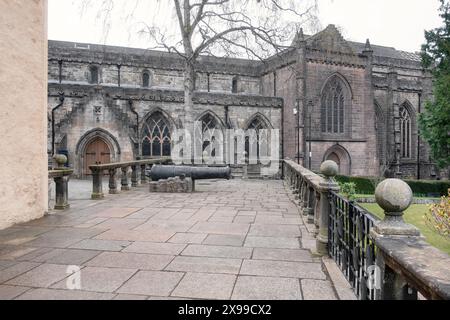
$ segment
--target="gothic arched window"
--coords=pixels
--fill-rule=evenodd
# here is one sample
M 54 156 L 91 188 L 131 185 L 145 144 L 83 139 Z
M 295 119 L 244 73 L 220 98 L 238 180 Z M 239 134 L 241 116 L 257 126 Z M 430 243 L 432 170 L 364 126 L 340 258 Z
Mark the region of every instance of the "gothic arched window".
M 207 113 L 200 119 L 201 125 L 201 133 L 202 149 L 203 153 L 210 145 L 216 146 L 220 146 L 222 142 L 222 135 L 221 128 L 219 123 L 215 117 L 209 113 Z M 214 157 L 219 154 L 221 154 L 220 151 L 215 149 L 217 148 L 213 147 L 211 148 L 209 156 Z
M 345 107 L 347 98 L 345 85 L 339 77 L 335 76 L 329 80 L 324 89 L 322 94 L 321 105 L 321 131 L 324 133 L 343 134 L 345 131 L 344 127 L 345 125 Z
M 150 86 L 150 73 L 148 71 L 144 71 L 142 77 L 142 86 L 146 88 Z
M 411 140 L 412 140 L 411 133 L 411 116 L 409 112 L 406 107 L 402 106 L 401 106 L 399 110 L 400 122 L 400 132 L 401 150 L 401 154 L 402 158 L 411 158 L 411 149 L 412 145 Z
M 245 138 L 245 150 L 248 157 L 253 156 L 260 157 L 260 141 L 261 137 L 260 134 L 260 130 L 267 129 L 265 122 L 258 116 L 253 119 L 248 126 L 248 133 Z
M 154 157 L 159 156 L 171 156 L 171 139 L 170 126 L 167 120 L 161 112 L 154 112 L 147 120 L 145 124 L 143 129 L 142 146 L 142 156 L 150 156 Z

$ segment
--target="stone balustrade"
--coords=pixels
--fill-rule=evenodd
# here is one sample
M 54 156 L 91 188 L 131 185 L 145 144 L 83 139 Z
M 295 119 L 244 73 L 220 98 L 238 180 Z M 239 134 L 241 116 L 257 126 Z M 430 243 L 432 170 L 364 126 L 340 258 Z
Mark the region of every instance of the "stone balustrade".
M 55 204 L 54 209 L 59 210 L 63 210 L 67 209 L 71 206 L 68 201 L 68 182 L 70 177 L 73 173 L 73 169 L 65 169 L 61 168 L 61 169 L 48 170 L 48 179 L 54 179 L 55 185 Z
M 332 255 L 360 299 L 397 300 L 417 299 L 419 291 L 426 299 L 450 299 L 450 256 L 427 244 L 417 228 L 404 222 L 403 213 L 412 203 L 413 195 L 409 186 L 403 181 L 396 179 L 387 179 L 379 184 L 375 193 L 377 203 L 385 211 L 385 219 L 378 221 L 365 210 L 338 194 L 340 188 L 332 178 L 338 174 L 338 166 L 332 161 L 325 161 L 321 167 L 321 176 L 310 171 L 290 160 L 284 160 L 284 178 L 291 189 L 308 222 L 313 223 L 316 227 L 316 253 L 323 255 Z
M 413 200 L 413 193 L 410 187 L 404 181 L 396 179 L 386 179 L 377 186 L 375 193 L 377 203 L 384 211 L 385 217 L 371 229 L 370 234 L 377 248 L 376 262 L 380 286 L 376 298 L 386 300 L 416 300 L 419 292 L 427 299 L 437 299 L 450 300 L 450 256 L 428 244 L 417 228 L 406 223 L 403 218 L 404 212 L 411 204 Z
M 141 184 L 149 183 L 145 171 L 155 164 L 167 164 L 171 162 L 170 157 L 161 157 L 163 158 L 140 160 L 127 162 L 109 163 L 110 164 L 93 165 L 89 166 L 93 177 L 93 187 L 91 197 L 93 200 L 104 199 L 103 186 L 103 177 L 106 173 L 109 177 L 109 194 L 117 194 L 121 191 L 126 191 L 131 190 L 131 187 L 137 187 Z M 117 184 L 117 172 L 120 168 L 120 182 L 121 186 L 119 192 Z M 131 186 L 130 185 L 129 172 L 131 168 Z
M 317 243 L 316 248 L 318 253 L 324 255 L 328 253 L 327 244 L 328 244 L 329 198 L 329 193 L 333 191 L 339 191 L 339 186 L 332 178 L 338 174 L 338 167 L 333 161 L 327 161 L 322 164 L 321 171 L 324 175 L 323 177 L 314 173 L 290 160 L 284 160 L 284 175 L 296 198 L 304 216 L 307 218 L 307 222 L 312 223 L 316 226 Z

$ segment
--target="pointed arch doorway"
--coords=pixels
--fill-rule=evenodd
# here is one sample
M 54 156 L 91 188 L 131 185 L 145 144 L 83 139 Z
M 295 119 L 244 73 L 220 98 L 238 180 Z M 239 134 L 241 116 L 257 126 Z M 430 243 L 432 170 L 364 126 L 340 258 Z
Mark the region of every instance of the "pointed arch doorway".
M 344 175 L 350 175 L 351 173 L 351 159 L 350 155 L 346 149 L 343 146 L 339 145 L 335 145 L 330 148 L 325 153 L 323 161 L 330 160 L 334 161 L 338 166 L 339 170 L 339 174 Z
M 109 147 L 105 141 L 102 138 L 98 137 L 94 139 L 86 146 L 84 158 L 85 158 L 84 174 L 89 176 L 92 172 L 88 169 L 90 165 L 101 164 L 106 164 L 111 162 L 111 151 Z

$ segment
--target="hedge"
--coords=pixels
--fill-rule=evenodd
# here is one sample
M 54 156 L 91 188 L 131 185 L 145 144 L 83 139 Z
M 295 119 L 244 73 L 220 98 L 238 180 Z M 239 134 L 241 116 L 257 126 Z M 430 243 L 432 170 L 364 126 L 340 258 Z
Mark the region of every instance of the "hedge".
M 430 197 L 438 197 L 448 195 L 448 189 L 450 189 L 450 181 L 426 180 L 404 180 L 411 188 L 415 196 Z M 375 187 L 374 182 L 370 178 L 364 177 L 354 177 L 344 176 L 338 175 L 340 176 L 336 176 L 336 180 L 340 183 L 346 183 L 351 182 L 355 183 L 356 187 L 356 192 L 359 194 L 374 194 L 376 185 Z

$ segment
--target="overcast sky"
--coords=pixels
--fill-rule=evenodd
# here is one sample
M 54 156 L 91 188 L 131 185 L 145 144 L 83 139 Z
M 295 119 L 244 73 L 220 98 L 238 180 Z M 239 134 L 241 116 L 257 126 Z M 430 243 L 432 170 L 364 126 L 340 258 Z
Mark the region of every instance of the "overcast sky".
M 439 1 L 435 0 L 319 0 L 319 17 L 322 28 L 329 24 L 334 24 L 341 29 L 345 38 L 349 40 L 363 42 L 368 38 L 374 44 L 395 47 L 396 49 L 414 52 L 420 50 L 420 46 L 424 41 L 424 31 L 437 27 L 442 24 L 441 19 L 438 15 Z M 135 29 L 130 29 L 130 22 L 126 21 L 124 13 L 133 4 L 129 1 L 124 5 L 116 7 L 112 19 L 112 26 L 106 39 L 101 20 L 97 18 L 98 10 L 93 6 L 87 9 L 85 13 L 81 14 L 80 6 L 81 0 L 49 0 L 49 39 L 79 42 L 97 43 L 130 47 L 147 48 L 148 44 L 145 38 L 137 37 Z M 171 21 L 171 13 L 164 13 L 164 10 L 159 10 L 157 16 L 150 6 L 142 5 L 136 14 L 137 19 Z M 91 0 L 98 3 L 102 0 Z

